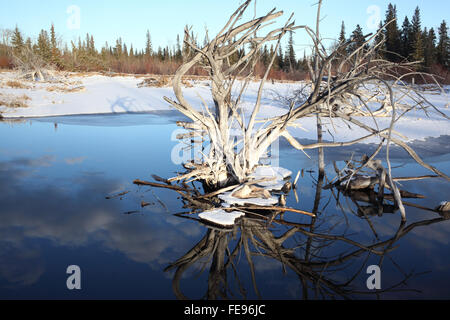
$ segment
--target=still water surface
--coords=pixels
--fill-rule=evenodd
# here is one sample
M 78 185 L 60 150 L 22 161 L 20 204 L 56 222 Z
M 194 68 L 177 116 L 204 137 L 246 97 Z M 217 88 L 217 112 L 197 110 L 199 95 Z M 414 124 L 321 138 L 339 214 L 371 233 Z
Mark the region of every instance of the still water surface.
M 450 222 L 434 212 L 407 206 L 408 223 L 401 227 L 399 212 L 365 218 L 358 215 L 356 204 L 335 190 L 317 190 L 317 165 L 314 154 L 310 160 L 300 152 L 290 150 L 281 142 L 280 164 L 294 172 L 304 169 L 304 176 L 299 179 L 298 202 L 292 193 L 288 196 L 288 206 L 308 211 L 318 210 L 318 217 L 311 226 L 311 218 L 293 213 L 285 213 L 283 220 L 303 225 L 301 233 L 293 225 L 273 223 L 268 229 L 265 222 L 246 217 L 233 231 L 212 229 L 193 219 L 186 219 L 173 215 L 186 211 L 178 194 L 168 190 L 136 187 L 132 183 L 133 179 L 151 180 L 151 174 L 167 177 L 173 177 L 181 167 L 171 161 L 172 149 L 179 143 L 172 140 L 177 118 L 169 113 L 161 115 L 124 115 L 53 118 L 15 122 L 0 122 L 0 275 L 0 299 L 150 299 L 205 298 L 264 299 L 401 298 L 450 299 Z M 409 191 L 423 194 L 427 198 L 407 200 L 424 207 L 433 208 L 441 201 L 449 200 L 450 184 L 441 179 L 401 183 Z M 448 174 L 450 170 L 450 156 L 447 137 L 433 140 L 433 152 L 422 151 L 430 162 Z M 394 176 L 430 174 L 407 159 L 403 153 L 394 151 Z M 381 265 L 381 292 L 377 295 L 367 289 L 367 265 Z M 342 167 L 342 161 L 350 156 L 351 149 L 342 151 L 330 150 L 326 153 L 328 179 L 335 177 L 332 160 Z M 66 286 L 68 265 L 80 265 L 82 290 L 70 292 Z M 370 152 L 374 147 L 358 146 L 357 152 Z M 129 191 L 125 195 L 110 200 L 105 197 Z M 141 209 L 142 200 L 151 204 Z

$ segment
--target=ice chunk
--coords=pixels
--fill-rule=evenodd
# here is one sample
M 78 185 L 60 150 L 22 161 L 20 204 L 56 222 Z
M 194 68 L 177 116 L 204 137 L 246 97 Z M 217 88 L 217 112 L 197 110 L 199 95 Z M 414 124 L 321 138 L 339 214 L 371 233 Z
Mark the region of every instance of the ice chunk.
M 265 187 L 266 190 L 281 190 L 285 183 L 284 179 L 292 175 L 291 171 L 287 169 L 279 167 L 258 167 L 255 171 L 251 176 L 253 178 L 257 180 L 267 178 L 275 178 L 272 180 L 258 183 L 259 186 Z
M 226 226 L 232 226 L 235 224 L 235 220 L 245 215 L 243 212 L 235 211 L 231 212 L 227 212 L 221 209 L 214 209 L 216 210 L 207 211 L 199 214 L 199 218 L 206 221 L 213 223 L 217 225 Z
M 265 189 L 269 191 L 274 191 L 272 190 L 278 191 L 282 190 L 286 182 L 284 181 L 267 181 L 269 182 L 264 182 L 258 185 L 262 186 Z
M 284 179 L 292 175 L 291 171 L 287 169 L 279 167 L 269 167 L 259 166 L 255 171 L 252 176 L 256 178 L 275 177 L 278 179 L 276 180 Z
M 232 196 L 233 191 L 222 194 L 223 195 L 218 195 L 220 199 L 231 205 L 235 204 L 238 205 L 246 205 L 246 204 L 262 206 L 270 206 L 274 205 L 278 203 L 278 198 L 273 196 L 267 199 L 260 198 L 256 198 L 240 199 Z

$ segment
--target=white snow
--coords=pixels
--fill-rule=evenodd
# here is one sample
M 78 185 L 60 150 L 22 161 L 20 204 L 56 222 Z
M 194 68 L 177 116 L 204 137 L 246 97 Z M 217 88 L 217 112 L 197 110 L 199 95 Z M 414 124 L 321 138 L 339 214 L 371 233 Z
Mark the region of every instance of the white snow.
M 267 190 L 271 191 L 272 190 L 281 190 L 285 183 L 284 179 L 292 175 L 291 171 L 287 169 L 279 167 L 271 167 L 259 166 L 251 176 L 253 178 L 257 180 L 266 178 L 270 179 L 271 177 L 275 179 L 271 180 L 258 183 L 257 185 L 263 187 Z
M 269 191 L 281 191 L 284 186 L 286 182 L 284 181 L 269 181 L 271 182 L 266 182 L 256 185 L 260 186 Z
M 292 171 L 289 170 L 284 168 L 279 167 L 265 166 L 259 166 L 261 167 L 257 167 L 255 171 L 252 175 L 253 178 L 260 179 L 267 178 L 276 177 L 277 180 L 281 180 L 286 178 L 292 175 Z
M 235 211 L 231 212 L 227 212 L 221 209 L 214 209 L 216 210 L 207 211 L 199 214 L 199 218 L 218 225 L 227 226 L 232 226 L 235 224 L 235 220 L 245 215 L 243 212 Z
M 14 78 L 14 74 L 10 72 L 0 72 L 0 95 L 15 95 L 19 96 L 25 94 L 31 98 L 28 102 L 29 108 L 8 108 L 0 106 L 0 114 L 6 118 L 63 116 L 67 115 L 129 113 L 163 111 L 174 110 L 162 97 L 174 98 L 173 90 L 170 86 L 161 88 L 151 87 L 138 88 L 137 84 L 142 82 L 143 78 L 131 76 L 110 77 L 96 74 L 82 75 L 73 75 L 67 79 L 71 82 L 78 82 L 85 87 L 84 91 L 71 93 L 57 92 L 50 92 L 46 89 L 53 84 L 43 83 L 32 84 L 32 88 L 26 89 L 9 88 L 5 85 L 7 80 Z M 433 110 L 429 108 L 428 117 L 420 110 L 410 112 L 396 122 L 395 130 L 406 137 L 408 141 L 444 135 L 450 135 L 449 121 Z M 267 82 L 265 89 L 258 118 L 260 120 L 288 113 L 288 108 L 280 101 L 279 96 L 285 96 L 302 85 L 302 83 L 273 83 Z M 340 119 L 332 119 L 324 118 L 324 141 L 350 141 L 368 135 L 366 131 L 360 128 L 349 128 L 347 123 Z M 193 88 L 184 88 L 185 99 L 194 107 L 200 110 L 204 109 L 199 95 L 208 103 L 209 107 L 213 107 L 208 81 L 195 81 Z M 295 122 L 300 127 L 288 127 L 289 132 L 296 138 L 316 140 L 316 117 L 306 117 Z M 242 100 L 243 111 L 248 118 L 251 113 L 258 89 L 258 82 L 252 82 L 247 90 Z M 447 95 L 430 93 L 426 92 L 422 94 L 443 113 L 450 117 L 449 101 Z M 389 128 L 391 117 L 379 118 L 377 120 L 380 129 Z M 361 122 L 372 125 L 374 120 L 370 117 L 354 117 Z M 363 141 L 365 143 L 374 143 L 380 141 L 376 136 Z M 448 92 L 449 86 L 443 87 Z
M 279 202 L 278 198 L 273 196 L 267 199 L 259 198 L 254 198 L 242 199 L 234 197 L 232 195 L 235 190 L 219 195 L 219 199 L 223 200 L 226 203 L 230 205 L 243 205 L 241 206 L 248 205 L 269 206 L 275 205 Z

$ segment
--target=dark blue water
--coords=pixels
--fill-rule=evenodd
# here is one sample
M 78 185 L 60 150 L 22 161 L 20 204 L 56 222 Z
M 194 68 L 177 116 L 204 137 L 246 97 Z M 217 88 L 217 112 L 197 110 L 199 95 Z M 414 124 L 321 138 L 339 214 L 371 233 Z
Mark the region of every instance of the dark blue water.
M 399 212 L 366 218 L 358 216 L 356 203 L 333 190 L 323 190 L 317 194 L 317 165 L 314 153 L 309 160 L 301 152 L 291 151 L 281 143 L 280 165 L 296 172 L 304 168 L 304 176 L 299 179 L 298 203 L 292 192 L 288 198 L 288 206 L 308 211 L 318 208 L 318 217 L 311 226 L 311 218 L 294 213 L 285 213 L 284 221 L 309 225 L 298 229 L 288 224 L 273 223 L 268 228 L 266 221 L 248 216 L 233 230 L 221 230 L 207 227 L 195 220 L 195 214 L 184 218 L 173 215 L 187 211 L 177 193 L 169 190 L 141 187 L 132 184 L 134 179 L 151 180 L 151 174 L 167 177 L 173 177 L 181 167 L 171 161 L 172 149 L 179 143 L 173 139 L 173 131 L 177 129 L 173 115 L 127 115 L 56 118 L 0 123 L 0 299 L 125 299 L 230 298 L 295 299 L 366 298 L 371 299 L 450 298 L 450 222 L 434 212 L 407 206 L 408 222 L 401 227 Z M 403 189 L 425 195 L 425 199 L 406 200 L 423 207 L 434 208 L 440 201 L 449 200 L 450 184 L 442 178 L 402 183 Z M 426 160 L 448 174 L 450 170 L 450 155 L 447 150 L 448 136 L 435 140 Z M 402 152 L 393 150 L 394 176 L 430 174 L 427 170 L 408 160 Z M 381 265 L 381 291 L 376 295 L 366 287 L 368 265 Z M 67 290 L 68 265 L 78 265 L 81 270 L 81 290 Z M 339 166 L 352 150 L 338 152 L 331 150 L 326 152 L 328 180 L 335 176 L 331 160 L 336 160 Z M 358 146 L 358 152 L 370 152 L 374 147 Z M 107 200 L 107 196 L 123 193 L 129 193 Z M 141 200 L 151 204 L 141 209 Z M 196 246 L 196 254 L 188 254 Z

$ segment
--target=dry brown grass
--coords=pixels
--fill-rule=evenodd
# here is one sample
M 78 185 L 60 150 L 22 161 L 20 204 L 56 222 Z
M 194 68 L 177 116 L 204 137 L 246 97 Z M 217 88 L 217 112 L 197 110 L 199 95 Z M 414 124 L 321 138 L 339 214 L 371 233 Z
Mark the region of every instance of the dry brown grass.
M 84 86 L 70 87 L 50 86 L 48 87 L 46 87 L 46 91 L 50 92 L 54 92 L 71 93 L 85 91 L 85 87 Z
M 159 87 L 157 88 L 169 86 L 171 83 L 171 78 L 168 76 L 164 75 L 162 76 L 158 76 L 146 78 L 140 83 L 138 85 L 139 88 L 146 87 Z
M 153 75 L 151 76 L 146 78 L 140 83 L 138 85 L 139 88 L 146 87 L 157 87 L 159 88 L 164 87 L 168 87 L 172 85 L 173 76 L 165 75 L 157 76 L 159 75 Z M 192 88 L 193 86 L 191 82 L 189 81 L 194 81 L 198 79 L 198 78 L 193 79 L 189 77 L 185 77 L 187 79 L 183 78 L 182 83 L 186 88 Z
M 14 80 L 10 80 L 6 82 L 6 86 L 11 87 L 9 88 L 22 89 L 29 89 L 30 87 L 26 85 L 21 82 Z
M 193 87 L 192 83 L 187 80 L 182 80 L 182 84 L 187 88 L 191 88 Z
M 0 94 L 0 106 L 5 106 L 9 108 L 26 108 L 30 106 L 25 102 L 32 99 L 28 96 L 26 95 L 18 96 L 13 96 Z
M 27 108 L 29 107 L 26 101 L 32 100 L 31 99 L 31 98 L 25 94 L 24 94 L 20 96 L 8 95 L 0 93 L 0 106 L 4 106 L 8 108 Z

